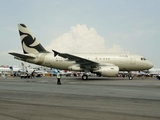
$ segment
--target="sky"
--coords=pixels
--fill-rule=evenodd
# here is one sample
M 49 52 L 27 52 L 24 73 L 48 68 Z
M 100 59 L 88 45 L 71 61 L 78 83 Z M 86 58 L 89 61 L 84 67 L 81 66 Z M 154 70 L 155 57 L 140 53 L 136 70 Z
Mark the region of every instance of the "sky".
M 160 42 L 160 0 L 36 0 L 15 0 L 17 1 L 9 0 L 0 0 L 0 65 L 20 65 L 21 61 L 15 59 L 7 53 L 12 52 L 18 52 L 22 53 L 22 49 L 19 36 L 17 24 L 24 23 L 33 34 L 36 38 L 46 49 L 50 51 L 53 49 L 60 52 L 67 53 L 128 53 L 141 55 L 154 64 L 154 68 L 160 68 L 160 48 L 159 50 Z

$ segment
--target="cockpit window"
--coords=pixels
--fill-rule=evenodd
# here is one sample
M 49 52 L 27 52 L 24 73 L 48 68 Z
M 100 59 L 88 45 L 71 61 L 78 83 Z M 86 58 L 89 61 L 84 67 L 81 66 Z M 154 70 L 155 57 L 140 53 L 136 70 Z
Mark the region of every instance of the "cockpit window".
M 141 58 L 142 62 L 143 61 L 147 60 L 145 58 Z

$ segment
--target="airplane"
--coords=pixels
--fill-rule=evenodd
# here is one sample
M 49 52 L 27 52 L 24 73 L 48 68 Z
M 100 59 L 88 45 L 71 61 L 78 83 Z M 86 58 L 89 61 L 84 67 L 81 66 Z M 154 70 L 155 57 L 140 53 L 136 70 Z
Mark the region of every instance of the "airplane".
M 22 47 L 23 51 L 23 55 L 22 53 L 18 53 L 10 52 L 9 54 L 13 55 L 15 59 L 43 66 L 46 66 L 52 68 L 56 68 L 61 70 L 65 70 L 78 71 L 83 72 L 82 79 L 87 81 L 88 77 L 87 73 L 91 72 L 96 74 L 99 76 L 109 77 L 113 77 L 117 76 L 119 71 L 128 71 L 129 75 L 128 73 L 128 76 L 131 81 L 133 77 L 129 72 L 132 71 L 138 71 L 147 70 L 153 67 L 153 64 L 149 61 L 148 61 L 143 57 L 139 55 L 129 54 L 101 54 L 97 53 L 87 54 L 77 54 L 61 53 L 55 50 L 51 50 L 54 52 L 50 52 L 45 49 L 38 41 L 28 29 L 24 24 L 18 24 L 18 26 Z
M 0 67 L 0 74 L 11 74 L 16 75 L 17 72 L 23 73 L 29 75 L 31 75 L 35 70 L 29 66 L 29 67 L 23 65 L 25 64 L 21 63 L 22 67 L 11 67 L 13 66 L 7 67 Z
M 160 69 L 158 68 L 152 68 L 146 71 L 144 71 L 147 75 L 152 77 L 155 76 L 156 76 L 156 78 L 160 80 Z
M 134 76 L 140 77 L 145 76 L 147 76 L 147 74 L 143 71 L 133 71 Z
M 20 77 L 23 78 L 30 78 L 35 77 L 33 75 L 36 70 L 34 69 L 30 66 L 28 66 L 28 67 L 23 64 L 25 63 L 21 63 L 22 66 L 21 73 Z
M 160 69 L 156 68 L 151 68 L 153 69 L 148 69 L 150 70 L 146 71 L 147 74 L 151 76 L 156 75 L 160 75 Z
M 13 75 L 13 72 L 17 72 L 21 70 L 20 69 L 19 67 L 15 67 L 9 66 L 11 67 L 0 67 L 0 74 L 3 74 L 1 73 L 6 74 L 11 74 L 12 73 Z

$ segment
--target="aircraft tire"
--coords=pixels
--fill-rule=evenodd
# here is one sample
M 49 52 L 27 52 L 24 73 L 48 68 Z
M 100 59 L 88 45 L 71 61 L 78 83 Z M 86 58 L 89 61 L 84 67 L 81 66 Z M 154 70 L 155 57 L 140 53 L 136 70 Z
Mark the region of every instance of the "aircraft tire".
M 85 80 L 89 79 L 88 78 L 88 75 L 82 75 L 82 79 Z
M 129 76 L 129 80 L 132 80 L 134 78 L 131 76 Z
M 160 80 L 160 76 L 156 76 L 157 79 Z
M 101 77 L 101 74 L 97 74 L 98 77 Z

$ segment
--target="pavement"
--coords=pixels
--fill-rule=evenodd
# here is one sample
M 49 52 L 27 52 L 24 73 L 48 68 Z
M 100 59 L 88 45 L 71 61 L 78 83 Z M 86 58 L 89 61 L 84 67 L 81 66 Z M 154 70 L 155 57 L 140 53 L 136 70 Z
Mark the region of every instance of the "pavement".
M 90 77 L 89 80 L 84 81 L 79 77 L 62 77 L 61 80 L 62 85 L 57 85 L 56 82 L 57 82 L 56 77 L 47 77 L 28 79 L 23 79 L 16 77 L 8 77 L 4 79 L 0 78 L 0 120 L 160 120 L 160 80 L 153 78 L 136 78 L 132 80 L 128 80 L 128 78 L 120 78 L 116 77 L 112 78 L 102 77 Z

